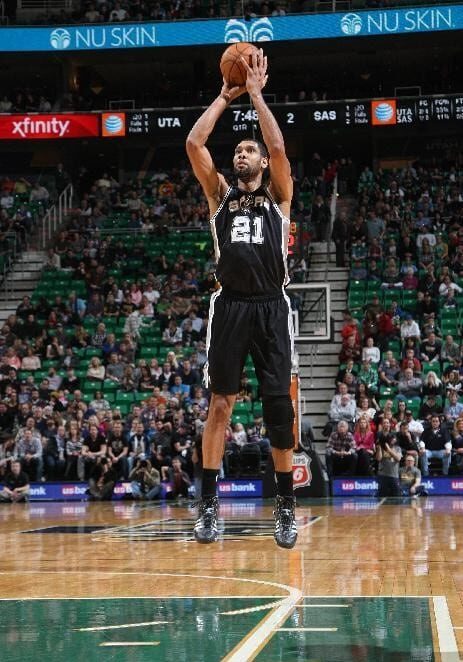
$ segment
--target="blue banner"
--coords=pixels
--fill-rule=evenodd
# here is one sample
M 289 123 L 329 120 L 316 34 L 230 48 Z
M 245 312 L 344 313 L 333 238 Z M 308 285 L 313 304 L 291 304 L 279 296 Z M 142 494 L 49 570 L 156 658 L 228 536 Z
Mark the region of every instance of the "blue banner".
M 14 27 L 0 28 L 0 52 L 43 52 L 149 48 L 233 43 L 239 41 L 264 42 L 387 35 L 394 34 L 412 34 L 463 29 L 463 5 L 445 5 L 433 7 L 378 10 L 343 13 L 309 14 L 255 19 L 248 21 L 243 19 L 183 21 L 151 23 L 125 23 L 56 27 Z
M 358 477 L 346 478 L 337 478 L 333 480 L 333 496 L 376 496 L 378 489 L 378 483 L 375 477 L 368 478 Z M 463 476 L 448 477 L 442 476 L 436 477 L 422 477 L 422 484 L 429 495 L 463 495 Z
M 30 483 L 30 488 L 29 501 L 86 501 L 88 498 L 87 494 L 88 484 L 79 482 L 55 483 L 39 483 Z M 262 480 L 258 479 L 240 480 L 225 480 L 219 481 L 218 488 L 219 495 L 223 498 L 248 497 L 262 497 Z M 114 491 L 113 499 L 119 500 L 132 494 L 130 482 L 120 482 L 116 484 Z M 161 497 L 165 498 L 172 488 L 170 483 L 161 483 L 162 488 Z
M 223 498 L 242 497 L 262 497 L 262 480 L 259 479 L 239 480 L 221 480 L 218 484 L 218 495 Z

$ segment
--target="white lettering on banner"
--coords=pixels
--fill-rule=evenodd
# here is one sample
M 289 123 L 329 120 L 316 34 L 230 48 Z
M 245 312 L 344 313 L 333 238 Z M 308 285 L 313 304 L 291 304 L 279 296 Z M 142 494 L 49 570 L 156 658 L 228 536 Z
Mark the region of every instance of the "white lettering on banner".
M 294 453 L 293 458 L 293 477 L 294 489 L 310 486 L 312 479 L 312 475 L 310 467 L 312 459 L 304 453 Z
M 349 13 L 344 15 L 340 22 L 341 32 L 347 36 L 354 36 L 366 32 L 370 34 L 404 32 L 420 32 L 451 29 L 455 27 L 453 17 L 452 8 L 441 9 L 429 8 L 427 9 L 413 9 L 406 11 L 380 11 L 373 14 L 361 14 Z
M 106 47 L 119 48 L 146 46 L 156 46 L 156 26 L 150 26 L 149 28 L 136 26 L 131 27 L 125 26 L 118 26 L 110 29 L 93 27 L 85 28 L 80 28 L 75 30 L 75 48 L 88 48 L 97 49 Z M 54 45 L 55 48 L 67 48 L 67 46 Z
M 12 135 L 19 135 L 24 138 L 32 135 L 45 133 L 62 137 L 68 132 L 70 124 L 70 120 L 60 120 L 54 116 L 51 120 L 34 120 L 33 117 L 26 117 L 19 121 L 13 121 L 13 126 Z
M 377 481 L 373 480 L 373 481 L 364 482 L 354 481 L 342 481 L 341 487 L 343 491 L 349 491 L 358 490 L 362 491 L 371 490 L 378 490 L 378 485 Z
M 29 492 L 30 496 L 46 496 L 46 489 L 43 485 L 38 487 L 30 487 L 30 491 Z
M 219 484 L 219 492 L 225 493 L 226 492 L 256 492 L 256 486 L 254 482 L 249 482 L 244 484 L 240 484 L 232 482 L 231 483 Z
M 86 485 L 81 487 L 77 485 L 73 485 L 75 486 L 62 487 L 62 495 L 65 496 L 69 496 L 76 495 L 78 496 L 86 494 L 87 489 Z
M 328 111 L 324 110 L 326 111 L 315 111 L 313 116 L 315 121 L 331 121 L 336 120 L 337 116 L 336 110 L 332 110 Z
M 164 127 L 171 128 L 180 128 L 181 126 L 181 121 L 179 117 L 170 117 L 164 116 L 166 117 L 158 117 L 157 123 L 160 128 L 166 128 Z

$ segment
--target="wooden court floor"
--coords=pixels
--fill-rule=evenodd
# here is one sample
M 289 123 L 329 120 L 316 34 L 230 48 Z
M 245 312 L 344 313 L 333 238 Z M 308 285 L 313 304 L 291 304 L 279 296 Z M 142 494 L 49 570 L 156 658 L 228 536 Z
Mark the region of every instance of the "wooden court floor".
M 463 649 L 463 499 L 456 497 L 431 498 L 401 502 L 363 498 L 308 501 L 298 504 L 299 542 L 292 552 L 277 548 L 272 537 L 272 503 L 260 501 L 222 501 L 221 516 L 224 520 L 220 543 L 209 546 L 198 546 L 190 536 L 194 513 L 186 504 L 107 503 L 35 503 L 0 506 L 0 658 L 1 662 L 128 661 L 243 662 L 247 660 L 297 662 L 457 662 Z

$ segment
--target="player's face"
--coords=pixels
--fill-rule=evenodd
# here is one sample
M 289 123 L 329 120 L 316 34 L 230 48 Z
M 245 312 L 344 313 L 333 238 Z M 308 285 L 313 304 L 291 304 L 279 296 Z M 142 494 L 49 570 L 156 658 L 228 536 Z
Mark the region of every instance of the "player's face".
M 252 141 L 242 141 L 236 146 L 233 161 L 234 173 L 241 181 L 246 182 L 252 181 L 254 179 L 267 167 L 267 159 L 261 155 L 258 145 Z

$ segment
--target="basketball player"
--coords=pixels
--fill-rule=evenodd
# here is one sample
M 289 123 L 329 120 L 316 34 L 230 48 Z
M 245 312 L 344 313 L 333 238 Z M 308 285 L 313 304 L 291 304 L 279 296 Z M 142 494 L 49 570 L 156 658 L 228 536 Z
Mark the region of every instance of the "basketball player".
M 247 70 L 246 87 L 229 87 L 225 80 L 220 94 L 197 121 L 187 139 L 187 152 L 195 174 L 201 184 L 208 201 L 217 265 L 217 278 L 221 286 L 211 297 L 207 338 L 208 361 L 205 367 L 205 379 L 210 385 L 212 394 L 207 422 L 203 435 L 203 475 L 198 517 L 194 530 L 196 540 L 200 543 L 212 543 L 218 539 L 218 504 L 216 485 L 224 450 L 224 435 L 239 389 L 241 375 L 247 354 L 251 353 L 262 393 L 264 421 L 271 444 L 276 474 L 275 541 L 282 547 L 291 548 L 296 544 L 297 532 L 295 519 L 292 468 L 294 410 L 289 393 L 292 349 L 292 325 L 289 301 L 283 290 L 288 281 L 286 265 L 290 207 L 293 189 L 289 163 L 280 129 L 261 93 L 267 81 L 267 60 L 261 50 L 254 54 L 251 67 L 243 61 Z M 233 163 L 238 185 L 229 185 L 222 174 L 217 172 L 206 143 L 217 121 L 230 102 L 242 94 L 246 89 L 257 112 L 265 146 L 252 139 L 243 140 L 236 146 Z M 264 186 L 263 177 L 269 170 L 269 184 Z

